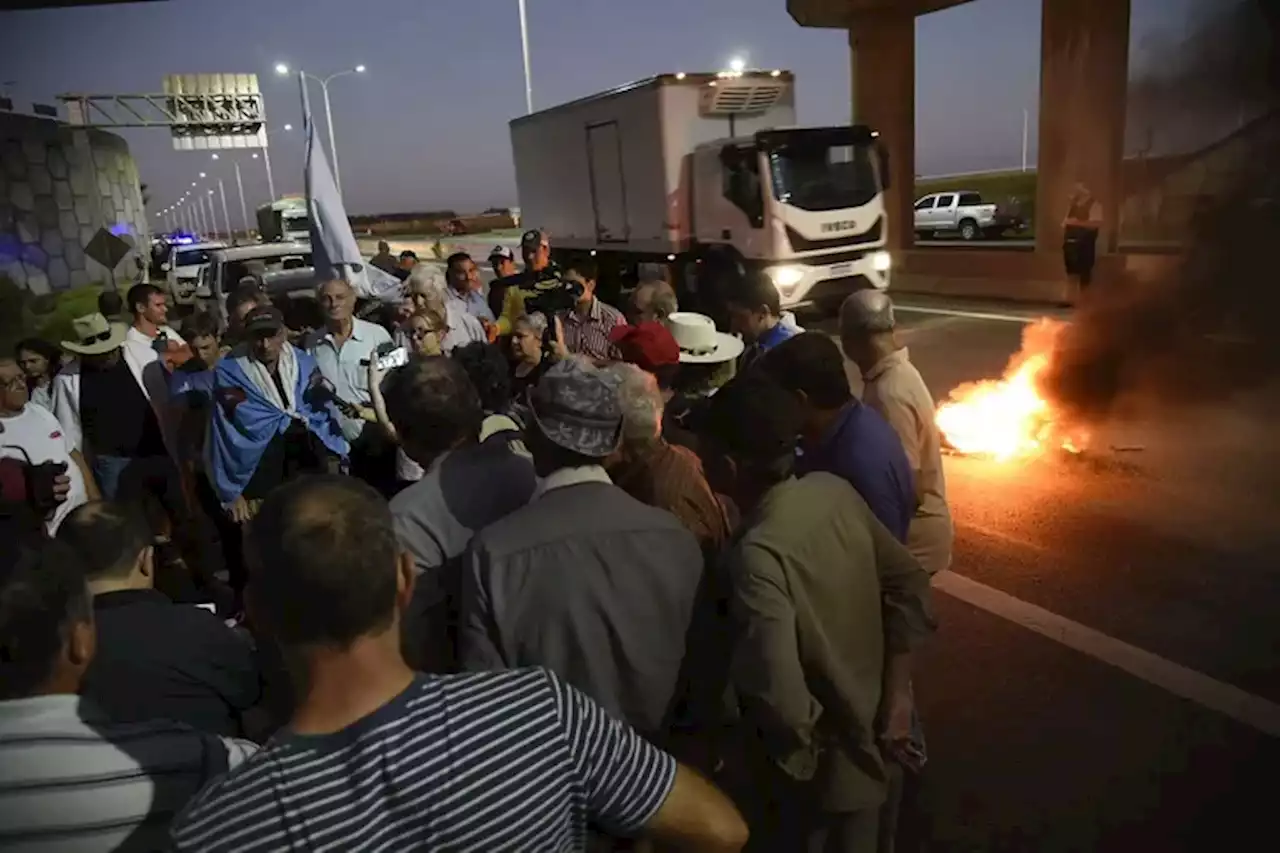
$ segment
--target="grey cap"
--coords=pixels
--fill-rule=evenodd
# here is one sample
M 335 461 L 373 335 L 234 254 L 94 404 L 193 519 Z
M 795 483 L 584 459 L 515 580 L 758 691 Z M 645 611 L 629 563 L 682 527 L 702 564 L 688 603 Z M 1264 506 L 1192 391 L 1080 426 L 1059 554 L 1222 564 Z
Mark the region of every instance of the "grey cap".
M 896 327 L 892 300 L 885 292 L 874 289 L 864 289 L 856 292 L 847 297 L 840 309 L 840 330 L 842 335 L 853 333 L 874 333 L 891 332 Z
M 573 358 L 556 364 L 545 373 L 534 388 L 530 390 L 528 399 L 533 421 L 544 436 L 557 446 L 589 458 L 604 459 L 619 447 L 623 420 L 616 379 L 608 374 Z

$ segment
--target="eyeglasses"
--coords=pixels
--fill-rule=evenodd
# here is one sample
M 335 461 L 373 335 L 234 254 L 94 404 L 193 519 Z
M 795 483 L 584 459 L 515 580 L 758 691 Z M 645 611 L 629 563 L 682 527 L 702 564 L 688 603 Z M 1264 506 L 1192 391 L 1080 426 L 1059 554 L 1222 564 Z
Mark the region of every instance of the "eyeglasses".
M 17 391 L 18 390 L 26 390 L 26 380 L 22 376 L 18 376 L 3 382 L 0 386 L 7 390 Z

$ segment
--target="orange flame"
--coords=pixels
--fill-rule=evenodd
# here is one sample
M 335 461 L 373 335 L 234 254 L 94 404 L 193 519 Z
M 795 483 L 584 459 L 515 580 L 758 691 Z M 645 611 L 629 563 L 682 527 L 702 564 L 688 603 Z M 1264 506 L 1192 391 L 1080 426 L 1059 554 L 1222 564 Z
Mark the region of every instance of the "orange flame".
M 1088 436 L 1082 432 L 1068 430 L 1052 403 L 1040 392 L 1040 378 L 1051 362 L 1054 344 L 1065 324 L 1045 318 L 1028 327 L 1024 334 L 1022 350 L 1011 359 L 1002 379 L 980 381 L 959 386 L 950 393 L 948 401 L 937 410 L 936 422 L 947 443 L 959 453 L 988 456 L 1000 461 L 1037 455 L 1055 448 L 1078 454 L 1087 446 Z

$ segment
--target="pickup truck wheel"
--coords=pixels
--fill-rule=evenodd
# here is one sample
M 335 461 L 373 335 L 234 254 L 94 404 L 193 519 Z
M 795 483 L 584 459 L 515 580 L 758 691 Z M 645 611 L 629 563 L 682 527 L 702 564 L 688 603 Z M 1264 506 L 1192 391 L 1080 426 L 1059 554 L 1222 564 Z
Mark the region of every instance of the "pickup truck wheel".
M 972 241 L 977 240 L 981 233 L 976 222 L 972 220 L 966 220 L 960 223 L 960 235 L 963 240 L 968 241 Z

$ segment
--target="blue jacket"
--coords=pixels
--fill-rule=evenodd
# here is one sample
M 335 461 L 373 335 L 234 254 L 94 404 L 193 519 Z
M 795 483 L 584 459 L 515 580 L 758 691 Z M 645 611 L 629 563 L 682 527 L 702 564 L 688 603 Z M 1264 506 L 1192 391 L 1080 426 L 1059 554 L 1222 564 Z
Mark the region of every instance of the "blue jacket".
M 236 359 L 229 356 L 220 361 L 213 371 L 213 411 L 209 447 L 211 479 L 219 500 L 229 506 L 239 497 L 252 478 L 262 455 L 273 438 L 287 430 L 294 419 L 264 396 Z M 298 381 L 295 391 L 299 419 L 331 452 L 345 459 L 350 447 L 343 435 L 337 411 L 330 399 L 318 399 L 317 394 L 322 380 L 315 359 L 302 350 L 293 348 L 298 364 Z
M 855 399 L 846 405 L 825 435 L 817 443 L 804 447 L 798 462 L 798 474 L 824 470 L 848 481 L 862 497 L 874 514 L 900 542 L 905 542 L 909 527 L 917 508 L 917 499 L 912 470 L 899 437 L 890 424 L 874 410 Z

